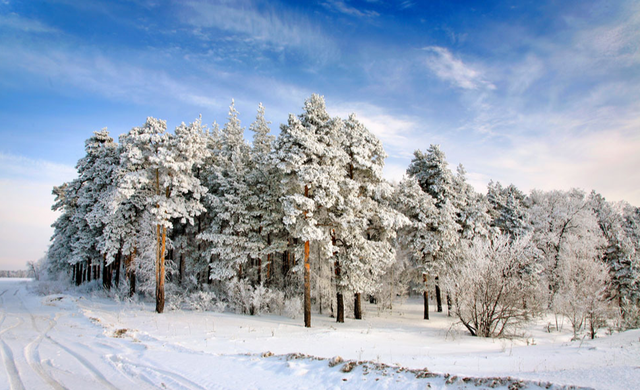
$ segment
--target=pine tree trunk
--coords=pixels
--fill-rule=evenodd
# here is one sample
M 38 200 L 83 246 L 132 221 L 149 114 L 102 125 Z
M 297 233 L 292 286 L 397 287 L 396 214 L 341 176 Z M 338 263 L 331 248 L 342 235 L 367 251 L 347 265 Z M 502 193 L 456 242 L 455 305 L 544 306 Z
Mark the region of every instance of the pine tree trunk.
M 307 240 L 304 245 L 304 309 L 304 319 L 305 327 L 311 327 L 311 305 L 310 282 L 310 261 L 309 256 L 310 254 L 309 241 Z
M 270 252 L 267 256 L 267 270 L 266 281 L 267 285 L 269 284 L 271 280 L 272 266 L 272 255 Z M 267 244 L 270 248 L 271 244 L 271 239 L 270 234 L 271 233 L 267 234 Z
M 76 286 L 79 286 L 81 283 L 82 279 L 81 272 L 80 263 L 76 263 L 74 266 L 75 276 L 75 282 Z
M 267 270 L 266 281 L 267 285 L 269 285 L 271 280 L 272 266 L 272 256 L 273 255 L 269 254 L 267 256 Z
M 311 327 L 311 304 L 310 281 L 310 243 L 308 239 L 304 245 L 304 317 L 305 327 Z M 304 196 L 308 198 L 309 196 L 309 192 L 308 185 L 305 185 Z M 306 219 L 307 214 L 305 210 L 304 215 Z
M 262 263 L 261 258 L 258 258 L 257 261 L 257 283 L 259 286 L 262 282 Z
M 110 290 L 111 286 L 111 281 L 108 274 L 109 268 L 106 264 L 106 255 L 103 256 L 103 261 L 102 284 L 104 289 L 109 290 Z
M 339 323 L 344 323 L 344 305 L 343 294 L 339 292 L 335 295 L 337 295 L 337 309 L 336 322 Z
M 92 270 L 92 266 L 89 262 L 87 265 L 87 282 L 90 282 L 92 280 L 91 277 Z
M 179 274 L 179 281 L 180 285 L 182 285 L 184 280 L 185 266 L 184 254 L 182 251 L 180 255 Z
M 425 289 L 423 293 L 424 305 L 424 318 L 425 320 L 429 320 L 429 301 L 428 303 L 429 296 L 428 291 L 427 276 L 423 274 L 423 280 Z
M 443 310 L 442 311 L 442 306 L 441 291 L 439 285 L 438 276 L 436 276 L 435 279 L 436 303 L 437 301 L 437 312 L 441 313 Z
M 166 228 L 164 225 L 160 230 L 160 225 L 158 225 L 158 231 L 161 232 L 161 238 L 160 247 L 158 255 L 158 280 L 156 294 L 156 313 L 163 313 L 165 302 L 165 293 L 164 289 L 165 275 L 165 260 L 166 238 Z
M 115 261 L 115 284 L 116 288 L 119 287 L 120 277 L 121 261 L 122 255 L 121 251 L 118 251 Z
M 356 293 L 354 297 L 354 316 L 356 320 L 361 320 L 362 316 L 361 293 Z
M 135 247 L 133 251 L 130 255 L 130 259 L 129 264 L 127 268 L 127 270 L 129 277 L 130 290 L 129 295 L 131 298 L 136 292 L 136 276 L 135 257 L 137 250 Z
M 447 316 L 451 317 L 452 303 L 451 297 L 449 292 L 447 292 L 446 297 L 447 303 L 447 307 L 448 311 L 447 312 Z

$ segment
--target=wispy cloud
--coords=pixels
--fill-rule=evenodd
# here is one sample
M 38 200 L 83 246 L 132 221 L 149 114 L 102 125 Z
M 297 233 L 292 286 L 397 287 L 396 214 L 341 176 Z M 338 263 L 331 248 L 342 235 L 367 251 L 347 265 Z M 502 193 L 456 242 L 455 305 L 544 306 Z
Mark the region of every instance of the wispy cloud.
M 415 4 L 416 3 L 412 0 L 401 0 L 399 4 L 399 8 L 403 10 L 406 9 L 413 7 Z
M 190 80 L 186 77 L 179 79 L 165 71 L 141 65 L 135 65 L 135 61 L 127 61 L 106 57 L 102 54 L 86 48 L 71 49 L 40 47 L 26 47 L 8 42 L 0 44 L 0 70 L 26 72 L 48 80 L 56 85 L 71 86 L 78 89 L 93 92 L 111 99 L 122 99 L 143 105 L 149 102 L 177 101 L 205 108 L 217 107 L 217 102 L 210 97 L 205 85 L 195 80 Z M 3 83 L 12 83 L 10 79 Z
M 429 136 L 423 122 L 421 123 L 418 119 L 390 113 L 384 108 L 369 103 L 357 102 L 342 102 L 335 105 L 328 105 L 328 111 L 332 116 L 336 115 L 346 119 L 351 113 L 355 113 L 358 120 L 364 124 L 367 128 L 381 140 L 389 156 L 393 158 L 406 158 L 410 157 L 415 149 L 428 146 L 415 141 L 418 139 L 433 139 L 437 137 Z
M 0 179 L 5 180 L 15 180 L 15 179 L 32 181 L 40 183 L 54 183 L 61 184 L 65 181 L 70 179 L 76 174 L 76 170 L 71 166 L 55 163 L 43 160 L 38 160 L 25 157 L 0 152 Z
M 240 35 L 248 41 L 260 43 L 275 50 L 290 49 L 299 50 L 320 61 L 336 56 L 338 52 L 335 44 L 322 30 L 319 26 L 306 16 L 284 9 L 278 9 L 268 4 L 263 4 L 259 7 L 250 0 L 242 0 L 237 2 L 219 1 L 190 1 L 185 3 L 180 15 L 184 24 L 191 25 L 200 36 L 207 36 L 202 30 L 216 30 Z
M 25 18 L 15 13 L 10 13 L 4 15 L 0 14 L 0 29 L 9 29 L 29 33 L 55 33 L 59 31 L 55 28 L 51 27 L 37 20 Z
M 436 46 L 430 46 L 423 49 L 429 54 L 425 62 L 428 68 L 444 81 L 448 81 L 453 85 L 460 88 L 474 90 L 482 88 L 495 89 L 494 85 L 486 80 L 482 72 L 454 57 L 448 49 Z
M 345 1 L 337 0 L 328 0 L 321 3 L 323 6 L 331 11 L 340 13 L 345 14 L 351 16 L 362 18 L 370 18 L 380 16 L 377 12 L 370 10 L 361 10 L 354 7 L 350 5 Z

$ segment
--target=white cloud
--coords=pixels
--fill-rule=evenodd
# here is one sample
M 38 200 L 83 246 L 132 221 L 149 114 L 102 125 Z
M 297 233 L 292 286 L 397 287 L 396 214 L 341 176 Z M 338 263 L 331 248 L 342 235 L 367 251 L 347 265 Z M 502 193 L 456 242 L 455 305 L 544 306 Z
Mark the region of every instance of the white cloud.
M 336 56 L 337 50 L 335 45 L 312 20 L 303 15 L 286 10 L 278 9 L 268 4 L 258 6 L 249 0 L 235 1 L 192 1 L 186 2 L 180 16 L 183 22 L 196 28 L 196 32 L 203 36 L 202 29 L 213 29 L 220 30 L 235 34 L 240 34 L 250 41 L 266 44 L 275 49 L 291 48 L 299 50 L 314 58 L 324 61 L 328 58 Z
M 200 80 L 180 79 L 175 78 L 166 72 L 141 65 L 134 65 L 135 60 L 127 62 L 108 58 L 101 54 L 85 48 L 69 49 L 42 47 L 26 47 L 8 42 L 0 42 L 0 67 L 13 72 L 26 72 L 47 79 L 51 84 L 69 86 L 82 90 L 94 92 L 112 99 L 122 99 L 140 104 L 155 102 L 179 101 L 204 108 L 218 107 L 217 102 L 209 97 L 207 85 Z M 4 79 L 4 83 L 12 83 L 11 79 Z M 27 82 L 36 82 L 32 79 Z
M 603 24 L 595 25 L 581 26 L 573 39 L 572 46 L 567 54 L 567 59 L 576 66 L 587 66 L 593 70 L 606 71 L 612 67 L 616 68 L 640 64 L 640 5 L 636 1 L 622 5 L 620 13 L 616 18 Z
M 37 20 L 25 18 L 15 13 L 8 13 L 10 14 L 0 15 L 0 28 L 17 30 L 22 32 L 35 33 L 55 33 L 59 31 L 52 27 L 48 26 Z
M 328 0 L 321 3 L 324 7 L 332 11 L 341 13 L 352 16 L 363 18 L 368 18 L 380 16 L 377 12 L 369 10 L 360 10 L 352 6 L 348 5 L 345 1 L 337 0 Z
M 423 49 L 430 54 L 427 58 L 426 63 L 427 67 L 443 80 L 449 82 L 453 85 L 460 88 L 474 90 L 483 88 L 490 89 L 495 89 L 494 85 L 486 81 L 482 72 L 454 57 L 448 49 L 436 46 L 430 46 Z
M 367 128 L 381 140 L 387 153 L 393 158 L 401 158 L 406 159 L 410 157 L 415 149 L 420 148 L 426 148 L 430 143 L 434 143 L 435 136 L 430 136 L 423 121 L 421 126 L 417 118 L 395 115 L 388 112 L 383 108 L 368 103 L 356 102 L 342 102 L 334 106 L 328 106 L 328 112 L 333 116 L 339 116 L 346 119 L 350 113 L 355 113 L 358 120 L 364 124 Z

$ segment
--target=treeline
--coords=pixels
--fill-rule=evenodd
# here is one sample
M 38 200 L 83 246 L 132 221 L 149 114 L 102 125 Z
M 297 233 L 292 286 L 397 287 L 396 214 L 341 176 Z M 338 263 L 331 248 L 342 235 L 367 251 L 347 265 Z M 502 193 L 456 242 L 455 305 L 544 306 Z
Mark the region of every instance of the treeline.
M 611 204 L 595 192 L 588 195 L 579 190 L 523 193 L 515 187 L 490 182 L 487 194 L 477 194 L 467 182 L 462 165 L 454 175 L 437 144 L 415 153 L 403 181 L 393 185 L 381 177 L 386 155 L 381 143 L 353 114 L 346 119 L 329 116 L 322 97 L 312 94 L 300 115 L 290 115 L 277 137 L 272 136 L 261 105 L 250 128 L 254 142 L 248 145 L 233 102 L 225 126 L 204 127 L 199 119 L 167 133 L 166 122 L 152 118 L 120 137 L 117 144 L 104 129 L 86 141 L 86 154 L 77 164 L 78 178 L 53 189 L 56 200 L 52 209 L 60 211 L 45 266 L 49 274 L 63 274 L 77 285 L 96 280 L 106 289 L 127 287 L 129 294 L 154 295 L 159 314 L 166 306 L 220 311 L 228 306 L 246 314 L 303 312 L 305 326 L 311 326 L 311 310 L 333 314 L 339 323 L 345 321 L 345 310 L 362 319 L 362 300 L 366 298 L 383 308 L 390 307 L 398 294 L 421 293 L 424 299 L 424 317 L 428 320 L 430 295 L 434 295 L 437 309 L 457 316 L 474 336 L 500 336 L 513 332 L 516 326 L 548 310 L 569 319 L 576 333 L 587 327 L 592 335 L 608 321 L 616 320 L 619 328 L 638 327 L 640 296 L 640 210 L 626 203 Z
M 34 277 L 33 272 L 29 270 L 0 270 L 0 278 L 30 278 Z

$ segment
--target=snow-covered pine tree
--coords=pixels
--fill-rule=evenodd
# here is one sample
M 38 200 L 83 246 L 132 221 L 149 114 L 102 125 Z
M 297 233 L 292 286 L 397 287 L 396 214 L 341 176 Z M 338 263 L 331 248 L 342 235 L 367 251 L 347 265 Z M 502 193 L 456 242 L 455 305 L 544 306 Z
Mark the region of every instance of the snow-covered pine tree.
M 398 231 L 398 240 L 402 248 L 408 252 L 415 272 L 415 277 L 420 279 L 423 286 L 424 310 L 424 319 L 429 319 L 429 286 L 430 280 L 438 271 L 440 267 L 435 262 L 435 255 L 441 248 L 440 234 L 438 228 L 439 212 L 432 197 L 423 191 L 414 177 L 406 177 L 397 185 L 394 197 L 396 209 L 406 216 L 410 223 Z M 445 228 L 444 232 L 448 232 Z
M 304 319 L 305 327 L 311 327 L 310 254 L 310 241 L 330 242 L 328 230 L 321 225 L 330 225 L 336 220 L 332 214 L 334 205 L 342 201 L 340 193 L 339 181 L 346 176 L 345 170 L 347 157 L 341 147 L 340 132 L 342 121 L 337 118 L 332 119 L 326 111 L 324 98 L 315 94 L 305 101 L 303 113 L 298 117 L 290 114 L 287 125 L 281 125 L 281 132 L 275 143 L 271 156 L 281 178 L 281 197 L 284 213 L 283 221 L 290 235 L 304 243 L 304 274 Z M 330 253 L 336 250 L 329 249 Z
M 465 200 L 456 191 L 456 185 L 454 177 L 448 167 L 445 155 L 440 149 L 439 145 L 430 145 L 426 154 L 416 149 L 414 156 L 407 170 L 408 176 L 415 177 L 423 191 L 432 197 L 438 210 L 438 230 L 439 248 L 437 252 L 432 253 L 434 264 L 439 266 L 438 273 L 445 272 L 448 264 L 456 258 L 455 254 L 459 239 L 460 226 L 458 222 L 460 211 L 457 207 Z M 435 282 L 437 311 L 442 313 L 442 302 L 440 289 L 438 281 L 438 277 L 436 273 Z
M 354 291 L 354 319 L 362 319 L 361 298 L 362 294 L 374 294 L 378 288 L 380 279 L 387 268 L 395 259 L 395 250 L 390 241 L 395 238 L 396 229 L 409 222 L 406 218 L 390 206 L 393 190 L 392 186 L 383 179 L 382 172 L 386 155 L 381 142 L 352 114 L 344 123 L 342 130 L 342 146 L 348 158 L 345 177 L 340 184 L 343 202 L 336 206 L 336 214 L 338 218 L 331 232 L 333 241 L 340 249 L 336 254 L 335 270 L 337 287 L 337 322 L 344 322 L 343 292 Z
M 492 219 L 489 213 L 490 206 L 485 196 L 481 194 L 476 193 L 472 186 L 466 182 L 466 172 L 461 163 L 457 168 L 457 173 L 454 178 L 455 202 L 455 206 L 458 211 L 457 218 L 457 222 L 461 227 L 460 236 L 461 239 L 472 240 L 477 237 L 488 238 L 497 234 L 496 229 L 491 227 Z
M 249 212 L 252 226 L 247 240 L 251 249 L 252 256 L 257 262 L 256 272 L 258 285 L 266 280 L 267 284 L 271 281 L 274 273 L 274 258 L 276 253 L 285 251 L 287 246 L 282 219 L 282 209 L 278 194 L 279 187 L 278 176 L 270 156 L 275 137 L 270 134 L 269 122 L 265 118 L 265 108 L 260 103 L 255 121 L 248 128 L 254 133 L 251 154 L 251 162 L 247 180 L 251 193 L 248 202 Z
M 487 200 L 491 206 L 489 211 L 492 217 L 492 226 L 498 228 L 502 233 L 507 234 L 513 237 L 526 235 L 531 229 L 529 218 L 528 205 L 526 197 L 519 189 L 512 184 L 504 188 L 499 182 L 490 181 L 488 185 L 487 194 Z
M 638 228 L 639 216 L 638 209 L 624 202 L 613 204 L 606 201 L 604 197 L 594 191 L 589 195 L 589 201 L 597 217 L 599 226 L 606 241 L 606 246 L 603 256 L 603 261 L 607 264 L 611 281 L 609 292 L 609 298 L 618 304 L 620 309 L 623 322 L 623 328 L 640 326 L 640 301 L 640 236 Z
M 57 275 L 63 272 L 68 272 L 70 264 L 72 268 L 71 276 L 78 285 L 77 271 L 79 267 L 77 264 L 69 262 L 72 257 L 72 242 L 77 232 L 77 228 L 72 219 L 75 212 L 75 194 L 68 192 L 69 183 L 65 183 L 60 186 L 54 186 L 52 193 L 55 197 L 54 203 L 51 210 L 62 213 L 60 215 L 52 225 L 54 232 L 51 238 L 51 244 L 48 249 L 47 254 L 47 272 L 51 275 Z
M 193 174 L 193 167 L 202 164 L 207 155 L 206 139 L 199 119 L 189 125 L 182 124 L 176 128 L 174 137 L 166 132 L 166 122 L 150 117 L 142 127 L 133 128 L 126 137 L 122 137 L 124 175 L 120 183 L 119 191 L 124 200 L 136 195 L 142 200 L 144 209 L 150 213 L 155 232 L 156 312 L 163 313 L 165 298 L 164 290 L 165 274 L 165 262 L 167 229 L 171 228 L 173 219 L 185 220 L 193 224 L 193 218 L 205 210 L 200 200 L 207 190 Z
M 94 136 L 86 141 L 87 154 L 83 160 L 83 171 L 79 179 L 86 177 L 85 184 L 79 192 L 80 197 L 79 202 L 87 204 L 88 210 L 85 218 L 89 226 L 95 233 L 96 246 L 102 258 L 102 271 L 103 287 L 108 289 L 111 287 L 113 264 L 116 259 L 119 259 L 120 248 L 121 244 L 119 240 L 112 240 L 108 235 L 111 230 L 107 224 L 110 219 L 112 208 L 112 197 L 117 185 L 120 164 L 119 147 L 104 128 L 101 132 L 94 132 Z M 114 265 L 118 266 L 116 270 L 116 282 L 119 282 L 119 263 Z
M 97 278 L 102 256 L 104 252 L 104 244 L 100 239 L 104 225 L 101 218 L 106 212 L 101 206 L 109 188 L 110 183 L 114 180 L 118 157 L 116 150 L 117 146 L 104 128 L 85 141 L 85 156 L 79 160 L 76 166 L 79 176 L 66 187 L 68 201 L 73 199 L 74 211 L 71 220 L 75 227 L 75 233 L 72 237 L 70 263 L 80 264 L 84 268 L 82 279 L 76 279 L 76 283 Z
M 210 259 L 210 280 L 217 280 L 226 281 L 235 276 L 245 278 L 246 265 L 252 254 L 248 239 L 252 227 L 250 218 L 249 203 L 251 192 L 247 180 L 250 168 L 250 148 L 244 139 L 244 129 L 241 125 L 233 100 L 229 109 L 228 119 L 221 132 L 220 139 L 220 148 L 214 165 L 206 167 L 206 182 L 210 192 L 208 210 L 210 222 L 197 237 L 205 243 L 205 255 Z

